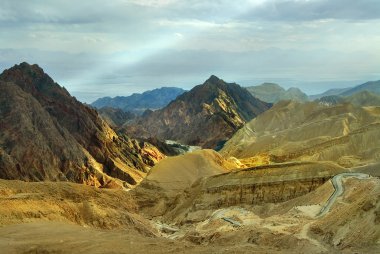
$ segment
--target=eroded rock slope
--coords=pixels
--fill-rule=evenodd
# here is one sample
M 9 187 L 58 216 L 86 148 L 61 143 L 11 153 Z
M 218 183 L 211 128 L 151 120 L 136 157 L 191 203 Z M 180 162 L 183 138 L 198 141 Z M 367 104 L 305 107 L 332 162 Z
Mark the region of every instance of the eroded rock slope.
M 163 109 L 144 114 L 138 121 L 125 127 L 126 132 L 134 137 L 155 137 L 165 140 L 175 140 L 184 144 L 201 146 L 204 148 L 216 148 L 222 144 L 228 139 L 240 128 L 248 121 L 270 108 L 271 104 L 266 103 L 255 98 L 245 89 L 234 83 L 227 83 L 215 76 L 211 76 L 204 84 L 196 86 L 188 92 L 186 92 L 178 97 Z
M 117 135 L 98 115 L 96 111 L 84 105 L 71 96 L 67 91 L 52 80 L 39 66 L 22 63 L 4 71 L 0 76 L 0 178 L 9 179 L 17 179 L 29 181 L 41 181 L 45 180 L 58 181 L 69 181 L 98 186 L 122 185 L 128 187 L 134 185 L 142 179 L 146 173 L 156 162 L 164 157 L 156 148 L 148 144 Z

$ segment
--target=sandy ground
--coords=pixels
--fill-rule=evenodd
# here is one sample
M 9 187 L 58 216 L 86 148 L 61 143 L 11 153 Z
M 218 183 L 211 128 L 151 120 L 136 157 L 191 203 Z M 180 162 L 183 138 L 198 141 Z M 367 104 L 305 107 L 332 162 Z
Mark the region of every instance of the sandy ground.
M 143 213 L 136 200 L 136 195 L 151 195 L 151 193 L 135 193 L 118 190 L 99 189 L 78 184 L 45 182 L 39 183 L 0 180 L 0 253 L 154 253 L 314 253 L 379 253 L 380 241 L 380 178 L 361 179 L 343 179 L 344 193 L 336 199 L 329 212 L 322 216 L 316 216 L 334 191 L 330 180 L 309 193 L 280 203 L 266 203 L 255 205 L 243 203 L 215 209 L 211 204 L 227 193 L 225 189 L 206 194 L 200 190 L 186 194 L 195 196 L 182 204 L 181 215 L 176 216 L 175 202 L 165 210 L 173 212 L 172 216 L 149 216 Z M 203 200 L 201 206 L 192 203 L 196 199 Z M 175 168 L 163 175 L 168 179 Z M 151 202 L 161 202 L 153 198 Z
M 32 254 L 43 253 L 61 254 L 70 253 L 89 253 L 93 254 L 114 253 L 192 253 L 249 253 L 253 252 L 258 253 L 292 253 L 275 249 L 277 248 L 260 247 L 253 244 L 228 245 L 222 244 L 215 244 L 199 245 L 185 241 L 178 241 L 161 238 L 153 238 L 143 237 L 134 231 L 122 230 L 99 230 L 91 228 L 86 228 L 79 226 L 53 222 L 33 222 L 35 223 L 13 225 L 0 228 L 0 247 L 1 253 L 17 254 L 24 253 Z
M 0 228 L 1 237 L 0 242 L 2 253 L 141 253 L 149 250 L 149 253 L 162 253 L 161 248 L 163 247 L 169 251 L 174 251 L 176 247 L 174 243 L 164 239 L 143 237 L 135 231 L 125 230 L 115 230 L 109 231 L 83 227 L 80 226 L 54 222 L 35 222 L 33 223 L 13 225 Z
M 170 195 L 171 193 L 178 194 L 178 191 L 182 191 L 191 186 L 194 182 L 200 178 L 228 172 L 230 168 L 235 166 L 224 160 L 223 156 L 212 150 L 200 150 L 178 156 L 165 158 L 158 164 L 152 168 L 146 180 L 154 182 Z

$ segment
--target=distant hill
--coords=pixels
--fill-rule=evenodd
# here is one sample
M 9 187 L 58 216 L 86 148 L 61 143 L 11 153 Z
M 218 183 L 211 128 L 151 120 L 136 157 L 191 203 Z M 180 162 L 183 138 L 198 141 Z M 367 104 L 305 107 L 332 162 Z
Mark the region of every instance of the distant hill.
M 380 95 L 380 80 L 378 81 L 373 81 L 367 82 L 365 83 L 348 90 L 338 95 L 346 96 L 349 96 L 362 91 L 367 91 Z
M 56 83 L 37 65 L 30 65 L 26 63 L 22 63 L 2 72 L 0 79 L 0 178 L 30 181 L 68 181 L 101 187 L 130 187 L 143 179 L 148 170 L 159 160 L 164 157 L 154 146 L 118 135 L 99 117 L 97 112 L 78 101 L 63 88 Z
M 125 127 L 126 132 L 133 137 L 139 137 L 148 138 L 152 136 L 165 140 L 174 140 L 187 145 L 197 145 L 206 148 L 215 148 L 227 140 L 240 128 L 248 121 L 270 108 L 271 104 L 262 101 L 254 97 L 245 89 L 234 83 L 227 83 L 215 76 L 211 76 L 204 84 L 196 86 L 191 90 L 181 95 L 164 108 L 153 112 L 146 113 L 134 123 Z
M 346 97 L 346 101 L 350 102 L 355 105 L 362 106 L 380 106 L 380 95 L 378 95 L 368 91 L 369 90 L 365 90 L 356 93 L 350 96 Z
M 319 99 L 323 97 L 334 96 L 342 94 L 342 93 L 347 91 L 353 88 L 351 88 L 351 87 L 349 88 L 344 88 L 330 89 L 327 91 L 323 93 L 314 95 L 310 95 L 309 98 L 310 100 L 314 100 Z
M 350 103 L 354 105 L 361 106 L 380 106 L 380 96 L 371 92 L 365 90 L 356 93 L 350 96 L 338 96 L 340 95 L 326 96 L 314 101 L 327 105 L 336 105 L 342 103 Z
M 246 89 L 255 97 L 263 101 L 271 103 L 277 103 L 278 101 L 285 100 L 293 100 L 303 102 L 308 101 L 308 96 L 299 89 L 297 88 L 290 88 L 286 90 L 277 84 L 273 83 L 263 83 L 262 85 L 256 86 L 247 87 Z
M 270 109 L 248 123 L 242 128 L 226 143 L 221 152 L 225 157 L 232 156 L 239 159 L 243 158 L 255 161 L 266 159 L 271 163 L 275 163 L 295 161 L 332 161 L 346 167 L 350 167 L 377 160 L 380 153 L 380 112 L 379 107 L 365 107 L 354 105 L 350 103 L 341 103 L 334 105 L 327 105 L 314 102 L 300 103 L 292 101 L 283 101 L 275 105 Z
M 145 110 L 149 109 L 154 110 L 159 109 L 164 107 L 177 97 L 185 92 L 182 88 L 170 87 L 164 87 L 148 91 L 141 94 L 135 93 L 129 96 L 118 96 L 113 98 L 107 97 L 100 98 L 95 101 L 90 105 L 97 108 L 109 107 L 122 109 L 124 111 L 128 111 L 132 112 L 136 114 L 142 114 Z
M 338 96 L 350 96 L 362 91 L 368 91 L 378 95 L 380 95 L 380 80 L 378 81 L 370 81 L 360 85 L 353 87 L 337 89 L 331 89 L 323 93 L 309 96 L 309 100 L 314 100 L 322 98 L 323 97 L 340 95 Z

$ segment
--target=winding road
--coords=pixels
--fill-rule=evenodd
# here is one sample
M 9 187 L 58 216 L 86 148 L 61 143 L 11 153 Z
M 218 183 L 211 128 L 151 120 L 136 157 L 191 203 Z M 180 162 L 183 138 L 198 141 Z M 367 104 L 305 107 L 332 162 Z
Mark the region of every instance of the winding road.
M 331 179 L 333 186 L 335 190 L 333 194 L 331 195 L 326 203 L 322 208 L 316 217 L 320 217 L 325 215 L 329 211 L 331 207 L 339 196 L 343 194 L 344 190 L 344 188 L 342 184 L 342 178 L 353 177 L 359 179 L 366 179 L 370 178 L 370 175 L 361 173 L 343 173 L 336 175 Z
M 235 227 L 240 227 L 242 226 L 241 223 L 238 222 L 230 218 L 226 217 L 222 217 L 221 219 L 225 221 L 230 223 L 231 224 Z

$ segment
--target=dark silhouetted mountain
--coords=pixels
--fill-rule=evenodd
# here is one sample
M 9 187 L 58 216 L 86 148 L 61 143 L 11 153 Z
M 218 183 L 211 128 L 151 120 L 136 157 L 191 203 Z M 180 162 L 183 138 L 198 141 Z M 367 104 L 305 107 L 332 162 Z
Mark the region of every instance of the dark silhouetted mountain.
M 270 108 L 271 104 L 264 102 L 254 97 L 245 89 L 234 83 L 227 83 L 215 76 L 211 76 L 204 84 L 196 86 L 191 90 L 181 95 L 164 108 L 153 112 L 146 113 L 134 123 L 130 124 L 125 127 L 126 132 L 133 137 L 156 137 L 163 140 L 174 140 L 184 144 L 193 145 L 198 145 L 207 148 L 214 148 L 228 139 L 240 128 L 248 121 Z
M 58 180 L 82 183 L 96 186 L 123 185 L 127 187 L 135 184 L 142 179 L 147 171 L 162 155 L 156 148 L 145 143 L 141 143 L 116 134 L 98 115 L 96 111 L 82 104 L 73 97 L 62 87 L 55 83 L 39 66 L 22 63 L 2 72 L 0 78 L 0 178 L 31 181 Z
M 262 85 L 256 86 L 247 87 L 247 90 L 255 97 L 263 101 L 265 101 L 271 103 L 277 103 L 278 101 L 285 100 L 292 100 L 297 101 L 304 102 L 308 100 L 308 96 L 299 89 L 297 88 L 290 88 L 286 90 L 277 84 L 271 83 L 263 83 Z
M 118 96 L 113 98 L 109 97 L 104 97 L 97 100 L 91 104 L 93 106 L 97 108 L 108 107 L 119 108 L 125 111 L 129 111 L 138 114 L 142 114 L 145 110 L 150 109 L 156 110 L 164 107 L 177 97 L 185 92 L 183 89 L 174 87 L 164 87 L 145 92 L 141 94 L 136 93 L 129 96 Z

